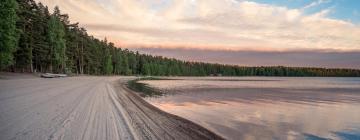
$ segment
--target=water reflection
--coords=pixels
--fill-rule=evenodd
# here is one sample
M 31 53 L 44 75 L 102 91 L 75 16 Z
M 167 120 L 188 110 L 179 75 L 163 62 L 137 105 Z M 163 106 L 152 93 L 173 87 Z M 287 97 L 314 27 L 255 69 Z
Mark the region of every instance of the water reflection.
M 352 78 L 272 78 L 256 77 L 255 79 L 243 78 L 233 78 L 229 80 L 198 79 L 188 78 L 181 80 L 142 81 L 153 87 L 156 87 L 174 93 L 170 96 L 166 96 L 159 98 L 146 98 L 149 102 L 165 111 L 184 117 L 204 126 L 229 139 L 243 139 L 247 140 L 258 139 L 286 139 L 290 140 L 295 139 L 345 139 L 358 140 L 360 135 L 360 79 Z

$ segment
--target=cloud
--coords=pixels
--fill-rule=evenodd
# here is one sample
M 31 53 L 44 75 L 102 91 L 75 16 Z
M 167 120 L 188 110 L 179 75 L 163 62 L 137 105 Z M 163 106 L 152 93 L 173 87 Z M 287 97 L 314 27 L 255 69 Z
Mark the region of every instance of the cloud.
M 329 0 L 319 0 L 312 2 L 309 4 L 303 7 L 303 9 L 306 9 L 318 6 L 319 5 L 326 3 L 329 3 L 331 1 Z
M 329 18 L 328 14 L 334 10 L 332 8 L 324 9 L 317 13 L 309 15 L 305 14 L 306 9 L 328 2 L 328 1 L 321 0 L 311 3 L 303 8 L 295 9 L 247 1 L 221 0 L 158 0 L 154 1 L 140 0 L 108 0 L 104 1 L 92 0 L 39 0 L 50 6 L 59 5 L 64 12 L 69 14 L 73 22 L 79 22 L 88 29 L 89 33 L 102 38 L 106 36 L 112 41 L 121 45 L 126 45 L 130 47 L 136 45 L 154 46 L 159 45 L 180 46 L 205 49 L 236 50 L 283 50 L 306 49 L 332 49 L 344 51 L 356 50 L 360 50 L 360 27 L 349 22 L 336 19 Z

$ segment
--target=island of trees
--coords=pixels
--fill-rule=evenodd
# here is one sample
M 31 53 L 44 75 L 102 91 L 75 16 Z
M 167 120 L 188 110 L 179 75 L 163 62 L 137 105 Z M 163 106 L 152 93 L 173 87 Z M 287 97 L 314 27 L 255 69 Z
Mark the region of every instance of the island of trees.
M 170 76 L 207 76 L 212 75 L 235 76 L 360 76 L 360 70 L 352 69 L 302 68 L 304 67 L 285 67 L 281 66 L 263 67 L 247 67 L 232 65 L 214 64 L 208 63 L 184 61 L 157 56 L 142 54 L 125 49 L 115 47 L 113 43 L 107 41 L 106 39 L 100 40 L 88 34 L 84 28 L 80 27 L 78 23 L 71 23 L 67 14 L 62 14 L 57 6 L 51 14 L 47 7 L 41 3 L 37 3 L 32 0 L 1 0 L 0 4 L 0 68 L 2 71 L 23 72 L 41 72 L 64 73 L 82 74 L 99 75 L 147 75 Z

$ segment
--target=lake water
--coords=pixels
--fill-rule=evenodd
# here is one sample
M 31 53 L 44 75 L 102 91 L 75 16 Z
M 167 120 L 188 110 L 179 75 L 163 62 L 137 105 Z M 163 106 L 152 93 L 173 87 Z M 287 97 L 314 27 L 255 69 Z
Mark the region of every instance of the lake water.
M 242 139 L 246 140 L 271 139 L 282 139 L 286 140 L 303 139 L 317 140 L 328 139 L 360 140 L 360 78 L 314 78 L 256 77 L 188 77 L 184 78 L 174 78 L 167 80 L 149 80 L 139 81 L 149 86 L 167 92 L 165 96 L 147 97 L 145 99 L 152 104 L 165 111 L 182 117 L 188 119 L 209 129 L 227 139 Z

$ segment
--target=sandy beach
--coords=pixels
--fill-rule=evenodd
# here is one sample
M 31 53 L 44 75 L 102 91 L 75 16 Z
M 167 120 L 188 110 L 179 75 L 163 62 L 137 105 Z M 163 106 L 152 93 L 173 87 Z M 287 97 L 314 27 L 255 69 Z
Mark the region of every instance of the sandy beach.
M 0 139 L 4 140 L 11 139 L 63 139 L 67 140 L 74 139 L 110 139 L 136 139 L 140 140 L 145 139 L 222 139 L 222 138 L 206 129 L 192 122 L 177 116 L 162 111 L 146 102 L 136 93 L 128 89 L 125 84 L 136 77 L 108 77 L 86 76 L 47 79 L 26 75 L 19 75 L 5 76 L 2 74 L 0 81 Z

